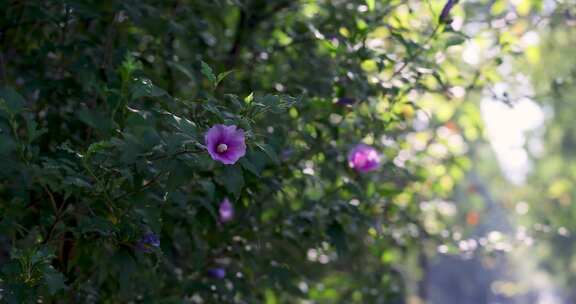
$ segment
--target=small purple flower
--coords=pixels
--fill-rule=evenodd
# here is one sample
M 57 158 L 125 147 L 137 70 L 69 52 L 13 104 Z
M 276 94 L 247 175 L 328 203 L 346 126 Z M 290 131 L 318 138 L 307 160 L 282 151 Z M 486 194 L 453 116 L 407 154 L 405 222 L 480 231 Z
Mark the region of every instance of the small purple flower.
M 234 208 L 228 198 L 226 198 L 220 203 L 219 208 L 219 218 L 222 223 L 224 223 L 228 222 L 232 220 L 234 216 Z
M 346 97 L 340 97 L 336 102 L 337 105 L 344 106 L 351 106 L 355 104 L 356 102 L 356 100 L 352 98 Z
M 137 245 L 137 249 L 147 253 L 151 253 L 153 248 L 159 248 L 160 246 L 160 240 L 158 236 L 156 234 L 152 233 L 147 233 L 140 239 Z
M 214 267 L 207 270 L 209 276 L 216 279 L 223 279 L 226 275 L 226 271 L 224 268 L 218 267 Z
M 285 161 L 289 159 L 294 153 L 294 150 L 290 148 L 287 148 L 282 151 L 280 155 L 281 160 Z
M 234 164 L 239 159 L 245 155 L 246 149 L 244 131 L 238 128 L 234 125 L 229 126 L 218 124 L 210 128 L 205 135 L 205 142 L 208 151 L 212 159 L 219 161 L 226 165 Z
M 450 17 L 450 13 L 453 8 L 459 1 L 460 0 L 447 0 L 447 1 L 441 12 L 441 13 L 439 17 L 439 22 L 441 23 L 445 23 L 447 24 L 452 22 L 451 18 Z
M 368 145 L 362 144 L 358 144 L 352 149 L 348 155 L 348 162 L 350 167 L 361 173 L 364 173 L 375 170 L 380 166 L 380 155 L 376 149 Z

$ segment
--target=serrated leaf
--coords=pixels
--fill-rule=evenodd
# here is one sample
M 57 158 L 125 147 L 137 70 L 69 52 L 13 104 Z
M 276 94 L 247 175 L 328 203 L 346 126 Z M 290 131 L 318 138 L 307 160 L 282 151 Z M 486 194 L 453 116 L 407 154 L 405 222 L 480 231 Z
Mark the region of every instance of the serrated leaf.
M 200 182 L 203 189 L 206 195 L 209 199 L 210 201 L 214 200 L 215 194 L 215 187 L 214 183 L 208 180 L 205 180 Z
M 237 165 L 232 166 L 225 166 L 221 174 L 218 178 L 228 192 L 234 195 L 236 198 L 239 197 L 241 191 L 244 186 L 244 179 L 241 167 Z
M 260 176 L 260 172 L 256 166 L 249 161 L 247 157 L 240 159 L 240 163 L 242 167 L 255 175 L 259 177 Z
M 226 94 L 227 100 L 229 100 L 235 108 L 241 109 L 243 106 L 237 95 L 231 94 Z
M 169 116 L 171 121 L 171 125 L 189 137 L 194 138 L 197 134 L 197 127 L 195 123 L 183 117 L 181 117 L 172 113 L 166 112 L 165 114 Z
M 87 150 L 87 151 L 86 155 L 89 157 L 95 153 L 96 153 L 105 149 L 114 147 L 114 146 L 111 142 L 105 141 L 98 141 L 100 142 L 93 143 L 91 144 Z
M 136 81 L 132 88 L 132 97 L 135 99 L 143 97 L 158 97 L 168 95 L 166 91 L 156 86 L 148 79 L 143 78 Z
M 206 63 L 203 61 L 201 61 L 201 72 L 208 80 L 214 84 L 215 84 L 217 79 L 214 73 L 212 68 Z
M 217 106 L 211 103 L 206 103 L 202 105 L 203 108 L 208 111 L 212 113 L 213 114 L 218 115 L 216 116 L 221 117 L 223 116 L 221 111 L 219 110 Z
M 0 100 L 4 101 L 0 107 L 0 109 L 4 109 L 10 114 L 17 114 L 23 111 L 25 106 L 25 101 L 23 97 L 15 90 L 11 87 L 5 87 L 0 88 Z
M 258 143 L 256 143 L 256 146 L 262 150 L 274 163 L 278 164 L 280 161 L 276 152 L 272 147 L 266 144 Z
M 95 232 L 105 236 L 113 234 L 115 230 L 114 224 L 108 219 L 100 216 L 85 216 L 80 218 L 79 225 L 79 231 L 82 233 Z
M 50 295 L 54 295 L 60 291 L 66 288 L 65 282 L 65 278 L 63 274 L 53 269 L 51 269 L 45 272 L 44 273 L 44 280 L 49 291 Z
M 45 128 L 38 129 L 38 125 L 37 122 L 30 117 L 27 116 L 25 119 L 27 128 L 27 142 L 30 144 L 35 140 L 44 134 L 48 132 L 49 131 Z
M 220 82 L 224 79 L 230 74 L 233 72 L 234 72 L 234 70 L 231 70 L 218 74 L 217 78 L 214 84 L 215 87 L 219 85 Z
M 214 205 L 209 200 L 205 199 L 198 199 L 193 201 L 196 203 L 200 203 L 199 204 L 206 209 L 215 222 L 218 221 L 218 217 L 216 209 Z

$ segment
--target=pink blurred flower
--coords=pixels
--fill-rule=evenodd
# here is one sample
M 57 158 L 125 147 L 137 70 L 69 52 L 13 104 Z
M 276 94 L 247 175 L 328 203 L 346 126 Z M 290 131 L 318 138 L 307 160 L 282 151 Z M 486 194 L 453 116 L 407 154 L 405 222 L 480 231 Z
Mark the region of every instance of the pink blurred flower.
M 232 220 L 234 216 L 234 210 L 233 206 L 227 197 L 220 203 L 219 208 L 219 218 L 222 223 L 224 223 L 228 222 Z
M 352 149 L 348 155 L 348 162 L 350 167 L 361 173 L 366 173 L 378 169 L 380 165 L 380 155 L 376 149 L 368 145 L 362 144 L 358 144 Z
M 213 159 L 219 161 L 224 164 L 229 165 L 236 163 L 236 161 L 245 155 L 246 149 L 244 131 L 238 128 L 234 125 L 229 126 L 218 124 L 210 128 L 205 135 L 205 142 L 208 152 Z

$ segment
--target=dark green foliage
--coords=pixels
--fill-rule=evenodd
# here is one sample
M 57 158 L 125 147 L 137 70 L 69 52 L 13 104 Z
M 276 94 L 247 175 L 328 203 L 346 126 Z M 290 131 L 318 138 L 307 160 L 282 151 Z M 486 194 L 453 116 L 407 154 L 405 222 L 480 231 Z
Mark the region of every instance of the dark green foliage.
M 419 227 L 417 199 L 434 196 L 435 187 L 425 185 L 426 173 L 416 163 L 398 167 L 391 162 L 399 148 L 385 147 L 379 140 L 384 134 L 398 143 L 404 142 L 415 108 L 407 96 L 412 91 L 444 89 L 423 80 L 429 77 L 443 78 L 426 43 L 444 27 L 431 17 L 425 29 L 410 36 L 402 24 L 390 25 L 403 1 L 286 1 L 251 0 L 96 1 L 82 0 L 31 1 L 0 1 L 0 254 L 2 301 L 12 303 L 120 303 L 234 303 L 294 303 L 298 298 L 314 299 L 322 303 L 394 303 L 404 294 L 403 279 L 394 263 L 423 241 L 425 233 L 407 234 L 408 227 Z M 204 132 L 214 124 L 234 124 L 246 131 L 248 154 L 233 166 L 225 166 L 211 159 L 204 147 Z M 368 137 L 387 157 L 381 171 L 361 176 L 348 168 L 345 156 L 351 147 Z M 390 49 L 384 54 L 366 46 L 367 37 L 377 28 L 387 29 Z M 218 222 L 218 204 L 227 196 L 236 208 L 235 221 L 224 224 Z M 161 245 L 148 253 L 137 250 L 139 239 L 148 232 L 160 236 Z M 213 266 L 224 267 L 228 276 L 223 280 L 211 279 L 206 272 Z M 332 103 L 336 98 L 350 96 L 359 101 L 352 108 Z M 308 260 L 310 248 L 331 260 L 328 264 Z M 463 37 L 453 34 L 438 44 L 450 46 L 463 43 Z M 380 72 L 386 72 L 396 80 L 369 80 Z M 391 250 L 398 253 L 394 259 L 381 258 Z M 348 203 L 357 198 L 361 205 Z

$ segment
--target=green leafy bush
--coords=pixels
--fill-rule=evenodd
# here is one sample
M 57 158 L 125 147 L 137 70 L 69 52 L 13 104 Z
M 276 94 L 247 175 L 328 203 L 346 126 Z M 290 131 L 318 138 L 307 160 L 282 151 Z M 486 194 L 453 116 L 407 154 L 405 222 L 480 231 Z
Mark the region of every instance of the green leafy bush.
M 448 196 L 468 164 L 446 136 L 461 136 L 458 129 L 445 124 L 453 115 L 429 116 L 416 102 L 427 93 L 429 105 L 453 108 L 463 100 L 444 101 L 451 76 L 435 60 L 436 51 L 465 42 L 462 36 L 450 28 L 441 4 L 430 7 L 419 1 L 201 1 L 100 1 L 78 0 L 30 2 L 4 0 L 0 2 L 0 248 L 2 300 L 11 303 L 211 303 L 294 303 L 298 298 L 331 303 L 394 303 L 401 300 L 406 290 L 402 265 L 436 237 L 442 221 L 423 228 L 418 201 Z M 204 136 L 213 125 L 234 125 L 245 132 L 246 155 L 228 166 L 209 156 Z M 360 142 L 378 150 L 381 163 L 377 170 L 362 172 L 350 168 L 347 154 Z M 424 136 L 420 148 L 414 149 L 414 136 Z M 427 147 L 446 147 L 434 156 Z M 478 125 L 468 121 L 471 137 Z M 459 82 L 470 76 L 463 70 Z

